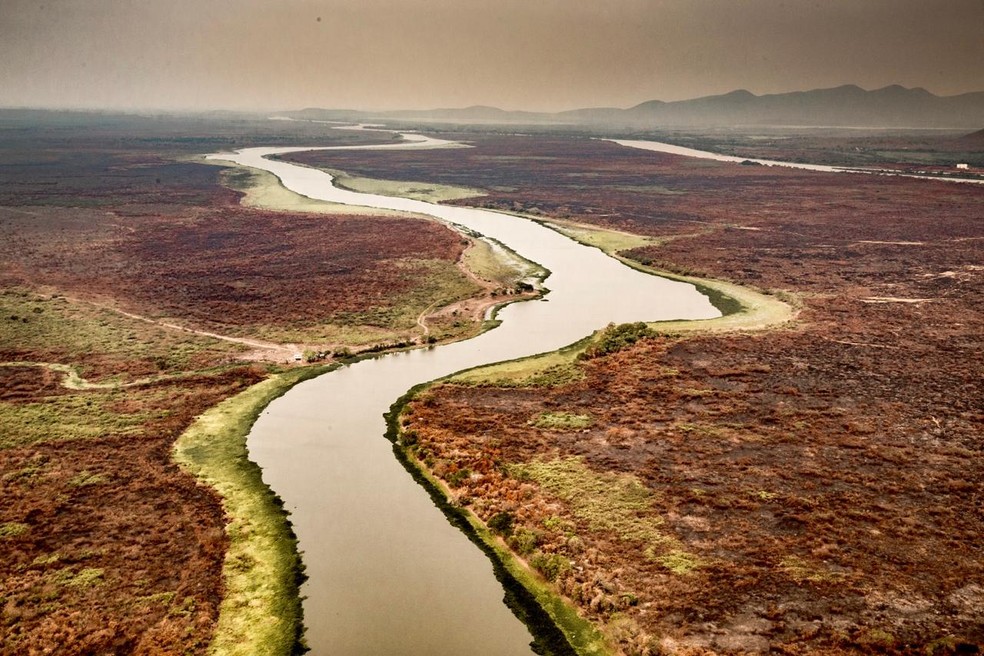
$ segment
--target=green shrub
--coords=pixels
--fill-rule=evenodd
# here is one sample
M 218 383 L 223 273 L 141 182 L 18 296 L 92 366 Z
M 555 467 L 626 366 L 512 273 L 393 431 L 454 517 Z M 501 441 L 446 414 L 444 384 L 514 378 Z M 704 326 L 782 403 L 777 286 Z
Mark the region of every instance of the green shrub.
M 611 323 L 601 334 L 597 342 L 588 347 L 579 357 L 583 359 L 590 359 L 616 352 L 645 338 L 655 337 L 657 333 L 650 328 L 643 322 L 637 322 L 616 325 Z
M 500 512 L 491 518 L 488 522 L 488 527 L 495 532 L 501 535 L 506 536 L 511 535 L 513 530 L 514 516 L 508 512 Z
M 530 560 L 530 564 L 542 574 L 548 581 L 554 581 L 566 574 L 571 568 L 571 563 L 568 559 L 558 554 L 545 554 L 539 551 L 534 554 Z
M 514 550 L 521 555 L 526 555 L 532 553 L 539 543 L 539 536 L 536 532 L 524 527 L 517 530 L 512 536 L 509 543 Z

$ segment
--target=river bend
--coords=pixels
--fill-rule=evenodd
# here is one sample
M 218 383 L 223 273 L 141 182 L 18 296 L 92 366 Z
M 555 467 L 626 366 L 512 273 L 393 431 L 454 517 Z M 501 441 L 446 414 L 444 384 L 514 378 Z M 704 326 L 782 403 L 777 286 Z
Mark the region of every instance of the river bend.
M 503 591 L 486 556 L 450 523 L 397 461 L 385 436 L 383 413 L 410 387 L 469 367 L 549 351 L 571 343 L 612 322 L 713 318 L 720 313 L 691 285 L 645 275 L 537 223 L 502 213 L 336 189 L 328 173 L 267 158 L 272 155 L 312 148 L 253 148 L 209 157 L 272 172 L 289 189 L 309 197 L 339 203 L 426 214 L 494 239 L 552 272 L 545 284 L 551 292 L 543 299 L 511 304 L 500 311 L 501 326 L 470 340 L 362 361 L 298 385 L 263 411 L 248 437 L 249 456 L 262 467 L 264 480 L 283 499 L 298 539 L 309 580 L 302 586 L 307 641 L 315 655 L 458 654 L 506 655 L 531 653 L 529 632 L 502 603 Z M 434 147 L 441 144 L 419 140 L 399 147 Z

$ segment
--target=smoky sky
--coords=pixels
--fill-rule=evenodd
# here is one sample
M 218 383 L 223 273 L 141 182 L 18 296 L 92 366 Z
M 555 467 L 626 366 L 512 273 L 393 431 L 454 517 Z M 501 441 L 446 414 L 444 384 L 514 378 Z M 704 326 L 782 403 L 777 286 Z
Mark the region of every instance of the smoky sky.
M 924 87 L 942 96 L 984 89 L 984 0 L 596 0 L 181 0 L 1 0 L 0 5 L 0 106 L 148 109 L 290 109 L 314 106 L 365 109 L 458 107 L 481 104 L 506 108 L 550 111 L 593 106 L 627 107 L 650 99 L 677 100 L 745 88 L 757 94 L 854 84 L 870 89 L 893 84 Z

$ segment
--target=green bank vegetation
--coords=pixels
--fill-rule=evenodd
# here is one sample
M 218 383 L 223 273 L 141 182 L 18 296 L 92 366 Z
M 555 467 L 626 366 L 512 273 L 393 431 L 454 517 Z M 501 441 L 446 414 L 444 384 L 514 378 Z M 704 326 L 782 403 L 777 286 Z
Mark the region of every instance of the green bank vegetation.
M 557 386 L 572 383 L 584 378 L 584 371 L 576 362 L 577 357 L 593 338 L 589 337 L 555 351 L 490 365 L 481 366 L 460 372 L 450 377 L 448 381 L 456 384 L 477 385 L 493 385 L 505 387 L 524 387 Z
M 551 656 L 559 656 L 573 653 L 579 656 L 601 656 L 611 652 L 604 637 L 592 623 L 579 615 L 576 609 L 555 592 L 547 580 L 524 563 L 496 533 L 469 511 L 455 503 L 450 488 L 431 473 L 423 463 L 416 459 L 411 450 L 402 445 L 400 415 L 408 403 L 431 384 L 423 384 L 414 388 L 394 403 L 386 417 L 388 438 L 393 442 L 396 455 L 415 479 L 428 491 L 435 503 L 449 519 L 489 556 L 493 563 L 496 573 L 506 592 L 506 601 L 515 614 L 528 626 L 534 637 L 537 652 Z
M 511 250 L 497 243 L 473 235 L 472 243 L 463 255 L 463 261 L 467 269 L 481 279 L 508 288 L 512 288 L 522 281 L 534 279 L 543 279 L 546 275 L 546 271 L 538 265 L 520 256 Z
M 639 271 L 694 285 L 702 293 L 721 311 L 722 316 L 715 319 L 650 322 L 651 327 L 659 332 L 672 334 L 698 331 L 705 332 L 717 332 L 741 330 L 757 330 L 783 324 L 795 318 L 797 309 L 795 301 L 791 296 L 782 297 L 765 293 L 725 281 L 677 274 L 652 268 L 620 254 L 625 251 L 644 246 L 657 245 L 666 240 L 570 222 L 544 221 L 538 220 L 544 225 L 558 231 L 583 244 L 596 247 L 610 256 Z
M 299 194 L 284 187 L 278 178 L 270 172 L 240 165 L 222 160 L 201 160 L 207 163 L 228 167 L 222 176 L 223 184 L 243 194 L 241 202 L 245 206 L 261 209 L 321 214 L 338 214 L 372 216 L 409 216 L 408 214 L 387 210 L 335 203 L 315 199 Z
M 299 588 L 303 575 L 297 543 L 279 499 L 262 480 L 260 468 L 248 458 L 246 439 L 250 429 L 264 407 L 298 383 L 328 371 L 330 367 L 309 367 L 275 375 L 210 409 L 185 431 L 175 444 L 174 455 L 177 462 L 219 493 L 228 516 L 227 533 L 230 541 L 223 568 L 225 592 L 210 653 L 217 656 L 292 653 L 302 645 L 302 612 Z
M 362 193 L 404 198 L 434 203 L 484 196 L 485 192 L 479 189 L 425 182 L 402 181 L 360 177 L 337 169 L 324 168 L 321 169 L 333 176 L 335 185 L 340 188 Z

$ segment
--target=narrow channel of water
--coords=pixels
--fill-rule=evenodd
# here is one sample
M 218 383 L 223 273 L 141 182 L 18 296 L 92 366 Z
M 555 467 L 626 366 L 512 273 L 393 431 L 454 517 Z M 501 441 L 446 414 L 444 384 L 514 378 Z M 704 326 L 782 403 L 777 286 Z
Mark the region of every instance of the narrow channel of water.
M 500 242 L 553 272 L 545 283 L 551 291 L 544 299 L 513 304 L 500 311 L 501 327 L 467 341 L 363 361 L 299 385 L 266 408 L 247 438 L 250 457 L 262 467 L 265 480 L 284 501 L 300 543 L 309 578 L 302 588 L 307 639 L 313 654 L 352 655 L 531 654 L 529 632 L 502 603 L 503 591 L 486 556 L 443 516 L 426 493 L 399 464 L 385 435 L 383 413 L 410 387 L 469 367 L 549 351 L 571 343 L 614 321 L 715 318 L 720 313 L 691 285 L 642 274 L 534 222 L 500 213 L 334 189 L 328 173 L 265 158 L 271 155 L 308 148 L 255 148 L 211 157 L 273 172 L 286 187 L 309 197 L 349 204 L 422 213 L 468 228 Z
M 974 184 L 984 184 L 984 179 L 976 178 L 965 178 L 951 175 L 943 176 L 902 173 L 888 169 L 871 169 L 851 167 L 842 167 L 796 162 L 740 157 L 705 151 L 660 142 L 644 140 L 606 139 L 622 146 L 689 157 L 734 163 L 751 162 L 766 166 L 774 166 L 824 172 L 847 173 L 878 175 Z

